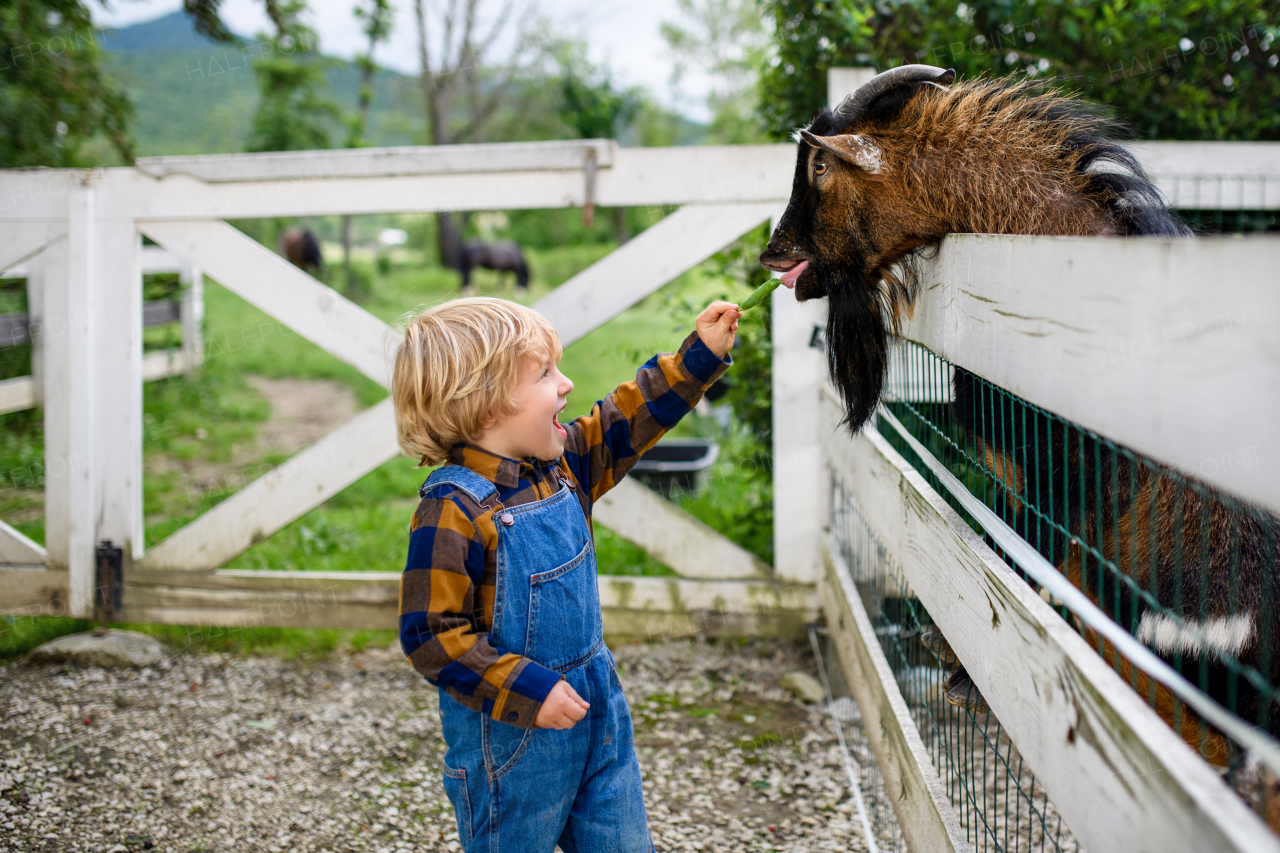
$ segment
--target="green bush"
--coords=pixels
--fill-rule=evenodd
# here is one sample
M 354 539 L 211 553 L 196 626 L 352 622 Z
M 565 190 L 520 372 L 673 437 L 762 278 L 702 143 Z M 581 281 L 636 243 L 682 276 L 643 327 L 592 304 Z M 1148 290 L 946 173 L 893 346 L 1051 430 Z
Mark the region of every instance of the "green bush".
M 774 138 L 785 139 L 826 104 L 826 72 L 832 66 L 871 66 L 881 70 L 912 62 L 955 68 L 962 77 L 1016 75 L 1066 85 L 1088 99 L 1109 106 L 1143 138 L 1198 140 L 1280 140 L 1280 76 L 1275 8 L 1270 0 L 1227 0 L 1210 4 L 1197 0 L 1106 0 L 1088 3 L 1035 0 L 1013 4 L 999 0 L 914 0 L 886 3 L 870 0 L 766 0 L 765 6 L 775 23 L 775 51 L 761 70 L 760 98 L 765 125 Z

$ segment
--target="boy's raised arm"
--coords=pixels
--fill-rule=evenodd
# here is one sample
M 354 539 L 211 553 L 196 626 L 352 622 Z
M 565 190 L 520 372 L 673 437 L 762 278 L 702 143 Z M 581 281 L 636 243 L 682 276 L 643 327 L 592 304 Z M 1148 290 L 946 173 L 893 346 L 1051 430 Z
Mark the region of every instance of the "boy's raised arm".
M 591 413 L 568 424 L 565 458 L 578 482 L 588 486 L 592 502 L 611 489 L 656 442 L 699 402 L 704 393 L 733 364 L 730 355 L 740 312 L 731 303 L 715 302 L 698 316 L 696 330 L 687 337 L 676 354 L 657 354 L 638 370 L 635 381 L 625 382 L 593 407 Z
M 432 684 L 445 689 L 453 699 L 500 722 L 531 729 L 547 695 L 561 677 L 559 673 L 492 644 L 489 633 L 476 633 L 471 614 L 482 614 L 487 590 L 472 579 L 483 578 L 487 547 L 484 536 L 457 492 L 447 498 L 423 500 L 414 516 L 406 568 L 400 584 L 399 625 L 402 650 L 416 671 Z

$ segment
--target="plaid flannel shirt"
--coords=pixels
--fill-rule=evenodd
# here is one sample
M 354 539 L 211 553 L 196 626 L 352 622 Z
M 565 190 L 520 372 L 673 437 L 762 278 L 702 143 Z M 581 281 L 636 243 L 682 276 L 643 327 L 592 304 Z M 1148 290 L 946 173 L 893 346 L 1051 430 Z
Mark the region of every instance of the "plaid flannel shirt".
M 402 649 L 416 671 L 455 700 L 497 720 L 531 729 L 541 705 L 561 674 L 493 644 L 490 639 L 497 575 L 496 553 L 498 538 L 493 509 L 476 504 L 467 494 L 448 484 L 427 489 L 425 483 L 412 521 L 407 561 L 400 585 L 399 626 Z M 703 394 L 733 362 L 718 357 L 693 332 L 676 353 L 656 355 L 638 370 L 635 381 L 624 383 L 585 415 L 568 424 L 564 456 L 549 462 L 504 458 L 462 443 L 450 449 L 448 461 L 468 468 L 494 483 L 502 506 L 510 507 L 547 498 L 558 491 L 562 474 L 574 487 L 590 524 L 593 502 L 614 486 L 646 452 L 700 400 Z

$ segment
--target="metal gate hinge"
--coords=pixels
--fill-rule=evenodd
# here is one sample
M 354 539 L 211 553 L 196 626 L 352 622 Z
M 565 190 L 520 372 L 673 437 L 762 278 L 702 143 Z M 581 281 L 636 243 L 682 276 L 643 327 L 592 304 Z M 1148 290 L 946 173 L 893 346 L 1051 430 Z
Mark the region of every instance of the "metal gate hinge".
M 110 540 L 103 540 L 96 550 L 96 607 L 104 627 L 108 624 L 112 614 L 119 613 L 123 608 L 123 550 L 114 546 Z

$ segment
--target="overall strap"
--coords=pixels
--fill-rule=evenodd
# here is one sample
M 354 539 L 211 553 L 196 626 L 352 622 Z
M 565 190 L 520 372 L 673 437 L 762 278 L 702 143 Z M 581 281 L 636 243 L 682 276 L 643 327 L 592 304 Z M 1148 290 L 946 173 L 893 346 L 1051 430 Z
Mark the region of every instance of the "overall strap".
M 427 479 L 419 490 L 419 494 L 424 496 L 427 491 L 439 485 L 453 485 L 469 495 L 477 504 L 481 504 L 488 498 L 497 492 L 496 486 L 490 481 L 464 466 L 453 464 L 447 464 L 434 471 Z

